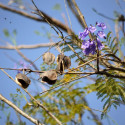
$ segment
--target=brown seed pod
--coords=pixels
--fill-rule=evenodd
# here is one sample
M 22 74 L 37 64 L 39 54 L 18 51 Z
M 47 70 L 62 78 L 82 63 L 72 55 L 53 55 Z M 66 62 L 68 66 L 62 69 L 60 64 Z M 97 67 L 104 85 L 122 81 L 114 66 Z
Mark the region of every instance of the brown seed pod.
M 56 67 L 57 71 L 58 71 L 62 74 L 64 71 L 64 61 L 63 63 L 64 53 L 63 55 L 62 53 L 58 55 L 56 60 L 57 64 L 57 69 Z
M 63 60 L 57 63 L 57 67 L 56 69 L 61 75 L 64 71 L 64 65 Z
M 61 54 L 58 55 L 56 61 L 58 65 L 62 60 L 63 60 L 64 56 L 65 55 L 61 53 Z
M 25 74 L 18 73 L 20 74 L 17 74 L 15 79 L 19 85 L 25 89 L 30 85 L 31 81 Z
M 66 68 L 67 70 L 71 65 L 71 61 L 69 57 L 64 55 L 64 53 L 63 55 L 62 53 L 58 55 L 56 60 L 57 62 L 57 71 L 58 71 L 62 74 Z
M 46 71 L 39 76 L 41 77 L 43 82 L 46 82 L 51 85 L 55 84 L 57 79 L 57 74 L 55 70 L 48 70 L 50 71 Z
M 71 61 L 69 57 L 68 56 L 64 56 L 63 61 L 64 65 L 64 69 L 68 69 L 71 65 Z
M 47 52 L 43 54 L 43 60 L 46 64 L 50 65 L 50 64 L 54 63 L 55 59 L 55 55 L 49 52 Z

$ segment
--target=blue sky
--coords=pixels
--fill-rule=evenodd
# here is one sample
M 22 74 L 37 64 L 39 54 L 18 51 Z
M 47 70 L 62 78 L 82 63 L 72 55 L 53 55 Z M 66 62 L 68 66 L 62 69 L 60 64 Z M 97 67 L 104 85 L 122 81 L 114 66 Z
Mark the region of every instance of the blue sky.
M 34 21 L 10 12 L 0 9 L 0 45 L 4 45 L 5 44 L 2 40 L 9 42 L 11 45 L 12 43 L 10 39 L 5 37 L 3 33 L 3 29 L 8 29 L 11 35 L 13 36 L 12 32 L 15 28 L 17 32 L 16 42 L 17 40 L 17 45 L 27 44 L 31 44 L 46 43 L 50 42 L 45 35 L 47 31 L 48 32 L 51 33 L 57 36 L 53 30 L 47 24 L 39 22 Z M 108 29 L 107 27 L 106 34 L 110 31 L 114 32 L 115 34 L 114 29 L 115 27 L 113 22 L 98 15 L 91 9 L 94 8 L 99 12 L 109 17 L 114 18 L 114 11 L 116 10 L 121 13 L 123 13 L 117 4 L 115 0 L 76 0 L 77 3 L 80 9 L 83 14 L 88 25 L 90 24 L 94 25 L 96 21 L 103 22 L 107 25 Z M 52 0 L 42 0 L 38 1 L 34 0 L 38 6 L 38 8 L 45 12 L 49 15 L 59 20 L 64 23 L 65 23 L 64 19 L 62 15 L 65 15 L 69 25 L 70 27 L 70 25 L 65 7 L 65 5 L 63 0 Z M 16 89 L 18 86 L 12 81 L 1 71 L 0 72 L 0 85 L 1 83 L 0 91 L 5 97 L 9 99 L 10 95 L 8 94 L 12 93 L 16 93 Z M 14 66 L 14 62 L 9 58 L 11 57 L 17 61 L 22 60 L 15 50 L 5 50 L 1 49 L 0 52 L 1 61 L 0 62 L 0 67 L 4 67 L 13 68 Z M 111 120 L 111 118 L 116 121 L 117 125 L 121 125 L 125 124 L 124 114 L 125 110 L 125 106 L 121 105 L 116 111 L 113 107 L 109 113 L 110 119 L 110 125 L 114 125 L 114 124 Z M 27 57 L 33 61 L 46 51 L 49 48 L 39 48 L 41 49 L 27 50 L 21 50 L 21 52 L 25 54 Z M 93 94 L 91 94 L 87 95 L 87 99 L 91 108 L 97 109 L 101 110 L 102 104 L 99 99 L 98 101 L 94 92 Z M 69 9 L 68 8 L 69 15 L 71 19 L 72 27 L 72 28 L 77 35 L 79 31 L 83 31 L 82 27 L 79 25 L 76 19 Z M 61 10 L 58 11 L 53 9 L 54 5 L 58 3 L 61 7 Z M 6 71 L 13 77 L 15 77 L 16 73 L 17 72 L 11 71 Z M 33 87 L 35 86 L 33 85 L 28 88 L 28 90 L 32 93 L 35 91 Z M 84 123 L 95 125 L 86 118 L 85 119 Z M 121 4 L 121 5 L 125 10 L 125 2 L 122 1 L 124 0 L 119 0 Z M 42 62 L 42 58 L 35 63 L 39 67 Z M 59 53 L 53 48 L 51 51 L 57 56 Z M 38 36 L 33 32 L 38 31 L 42 34 L 42 36 Z M 105 124 L 103 125 L 108 125 L 108 120 L 107 121 L 106 119 L 101 121 Z M 55 42 L 56 42 L 59 40 L 55 38 L 51 39 Z M 5 3 L 8 1 L 4 0 L 0 1 L 1 3 Z M 4 119 L 0 119 L 0 123 L 4 123 Z M 32 4 L 30 0 L 27 0 L 26 4 L 27 3 L 28 3 Z M 100 115 L 99 111 L 94 113 L 96 113 Z M 31 13 L 31 9 L 27 12 Z M 43 30 L 42 26 L 46 28 Z M 73 64 L 72 67 L 76 65 L 77 64 Z M 1 111 L 0 114 L 1 116 Z

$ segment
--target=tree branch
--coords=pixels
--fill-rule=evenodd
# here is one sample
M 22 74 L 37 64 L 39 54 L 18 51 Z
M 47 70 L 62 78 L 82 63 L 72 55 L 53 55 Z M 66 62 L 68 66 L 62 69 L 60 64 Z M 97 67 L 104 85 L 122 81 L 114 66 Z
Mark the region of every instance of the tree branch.
M 71 10 L 76 17 L 79 22 L 83 28 L 85 28 L 83 23 L 80 17 L 76 11 L 71 0 L 67 0 L 68 5 Z
M 16 70 L 20 71 L 33 72 L 40 73 L 44 73 L 45 71 L 36 70 L 26 69 L 19 69 L 7 68 L 1 68 L 0 66 L 0 69 L 11 70 Z
M 21 45 L 15 46 L 11 45 L 5 46 L 0 46 L 0 49 L 10 49 L 10 50 L 18 48 L 16 49 L 34 49 L 44 47 L 49 47 L 55 45 L 55 43 L 42 43 L 42 44 L 28 45 Z
M 34 20 L 41 22 L 47 22 L 45 20 L 35 16 L 29 14 L 25 12 L 14 9 L 4 5 L 0 3 L 0 8 L 1 8 L 10 12 L 12 12 L 20 15 Z M 69 31 L 72 33 L 73 31 L 68 27 L 59 21 L 54 18 L 51 17 L 45 13 L 41 11 L 45 18 L 54 25 L 57 25 L 55 26 L 59 27 L 66 32 Z
M 10 101 L 4 97 L 0 94 L 0 100 L 4 102 L 14 109 L 15 110 L 17 110 L 15 111 L 21 114 L 21 115 L 28 119 L 32 122 L 37 125 L 45 125 L 41 123 L 37 120 L 31 117 L 20 109 Z

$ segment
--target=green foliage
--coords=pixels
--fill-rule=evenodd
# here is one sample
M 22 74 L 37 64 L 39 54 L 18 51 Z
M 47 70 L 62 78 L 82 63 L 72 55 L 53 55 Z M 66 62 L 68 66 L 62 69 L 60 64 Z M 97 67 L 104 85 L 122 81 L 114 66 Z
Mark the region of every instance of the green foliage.
M 58 3 L 54 5 L 53 9 L 56 10 L 61 10 L 61 8 L 60 3 L 59 5 Z
M 103 49 L 105 53 L 116 54 L 118 51 L 118 42 L 116 37 L 115 37 L 112 39 L 111 35 L 110 37 L 111 33 L 110 31 L 107 35 L 106 40 L 104 43 L 105 43 L 105 48 Z
M 125 44 L 125 37 L 122 37 L 120 41 L 119 42 L 119 56 L 124 58 L 124 54 Z
M 21 106 L 21 99 L 25 98 L 23 97 L 25 96 L 21 93 L 17 94 L 14 94 L 10 93 L 10 97 L 11 97 L 13 103 L 19 107 Z
M 9 125 L 26 125 L 26 123 L 21 121 L 21 120 L 15 123 L 11 120 L 10 115 L 11 117 L 11 113 L 9 112 L 6 118 L 6 123 L 4 124 Z
M 14 122 L 10 121 L 10 113 L 8 113 L 7 118 L 7 120 L 6 125 L 13 125 L 13 123 Z
M 49 65 L 48 65 L 44 63 L 43 62 L 40 66 L 41 71 L 45 71 L 53 69 L 56 69 L 57 64 L 56 63 Z
M 10 36 L 9 31 L 6 29 L 3 30 L 5 36 L 8 37 Z
M 97 79 L 95 84 L 90 84 L 84 87 L 85 92 L 88 94 L 92 92 L 96 92 L 97 94 L 98 99 L 101 99 L 102 102 L 104 102 L 103 107 L 103 111 L 101 115 L 101 118 L 103 118 L 103 116 L 107 114 L 108 110 L 109 112 L 112 106 L 117 109 L 118 106 L 120 106 L 120 104 L 125 104 L 125 87 L 124 83 L 125 81 L 123 78 L 122 80 L 120 79 L 113 78 L 104 76 L 100 76 L 98 75 Z M 115 74 L 115 72 L 110 72 L 113 74 Z
M 81 113 L 82 114 L 84 114 L 84 106 L 86 106 L 86 104 L 84 100 L 84 96 L 85 96 L 82 88 L 75 88 L 74 85 L 79 82 L 77 82 L 75 83 L 70 84 L 63 86 L 65 87 L 61 87 L 57 90 L 46 93 L 40 96 L 41 95 L 37 95 L 34 97 L 38 100 L 42 100 L 44 106 L 45 105 L 48 109 L 49 111 L 53 113 L 56 117 L 62 121 L 63 121 L 63 124 L 67 124 L 65 123 L 70 122 L 77 117 L 75 116 L 78 115 L 78 119 L 75 121 L 78 123 L 82 122 L 80 120 Z M 56 124 L 55 120 L 54 120 L 49 116 L 48 116 L 46 112 L 42 110 L 38 110 L 40 109 L 38 107 L 34 108 L 35 106 L 35 105 L 32 101 L 30 102 L 34 105 L 33 107 L 29 106 L 28 105 L 28 104 L 23 107 L 24 110 L 29 113 L 29 114 L 34 116 L 34 115 L 38 114 L 43 117 L 40 118 L 40 119 L 42 118 L 42 121 L 47 124 Z M 44 100 L 41 99 L 45 98 L 44 99 Z
M 12 2 L 20 5 L 21 4 L 24 2 L 21 0 L 13 0 Z
M 123 37 L 122 36 L 121 40 L 120 44 L 121 42 L 120 46 L 125 45 L 125 37 Z
M 112 105 L 113 106 L 116 108 L 122 103 L 125 103 L 125 87 L 124 82 L 119 79 L 112 78 L 110 77 L 102 76 L 98 76 L 98 80 L 97 78 L 95 86 L 97 93 L 97 97 L 102 99 L 100 100 L 103 101 L 105 100 L 105 102 L 103 106 L 103 110 L 104 112 L 102 114 L 102 119 L 105 112 L 106 114 L 108 110 L 109 111 Z M 113 71 L 112 73 L 114 73 Z
M 90 84 L 86 85 L 83 89 L 85 90 L 86 94 L 93 93 L 91 92 L 96 92 L 96 87 L 95 82 L 94 84 Z
M 16 46 L 17 45 L 16 40 L 17 32 L 15 28 L 12 32 L 13 35 L 11 35 L 7 29 L 4 29 L 3 31 L 4 35 L 10 39 L 14 46 L 15 45 Z
M 0 111 L 4 111 L 4 110 L 9 108 L 4 102 L 0 101 Z
M 44 34 L 36 30 L 35 29 L 34 33 L 39 36 L 46 37 L 49 39 L 51 39 L 52 34 L 44 27 L 40 27 L 42 28 L 42 30 L 46 33 Z
M 13 34 L 16 38 L 17 32 L 17 30 L 15 28 L 13 31 Z
M 36 30 L 35 29 L 34 33 L 39 36 L 43 36 L 43 34 Z
M 33 32 L 37 35 L 40 35 L 40 32 L 36 31 Z

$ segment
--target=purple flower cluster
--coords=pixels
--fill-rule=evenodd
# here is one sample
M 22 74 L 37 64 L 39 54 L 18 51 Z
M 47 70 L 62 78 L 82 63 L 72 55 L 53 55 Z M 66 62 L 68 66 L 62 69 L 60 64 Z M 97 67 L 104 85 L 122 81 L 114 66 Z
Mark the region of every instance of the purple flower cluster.
M 85 37 L 88 36 L 89 33 L 93 33 L 97 30 L 96 27 L 95 27 L 91 25 L 87 28 L 86 27 L 84 31 L 79 33 L 79 39 L 83 40 L 81 48 L 83 49 L 83 53 L 86 55 L 89 55 L 90 53 L 94 55 L 96 50 L 96 45 L 97 45 L 99 50 L 101 50 L 104 46 L 101 42 L 98 37 L 102 38 L 106 38 L 106 36 L 104 32 L 103 31 L 105 28 L 106 30 L 106 25 L 104 23 L 100 23 L 96 22 L 96 25 L 99 27 L 101 27 L 102 31 L 98 31 L 96 35 L 95 34 L 96 37 L 92 40 L 88 39 L 90 40 L 84 40 Z

